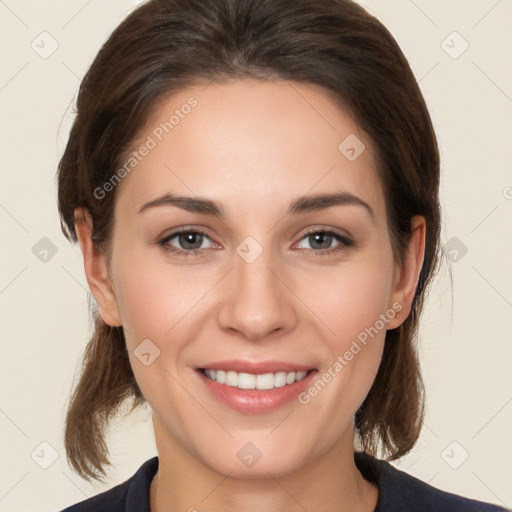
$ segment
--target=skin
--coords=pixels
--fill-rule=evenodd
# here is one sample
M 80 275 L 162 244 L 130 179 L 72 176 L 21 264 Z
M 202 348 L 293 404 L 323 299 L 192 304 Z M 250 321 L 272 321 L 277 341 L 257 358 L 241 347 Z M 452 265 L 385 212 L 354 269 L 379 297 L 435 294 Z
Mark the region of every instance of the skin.
M 378 488 L 363 478 L 354 463 L 353 417 L 370 389 L 381 360 L 386 328 L 382 329 L 307 406 L 294 400 L 274 412 L 260 415 L 239 413 L 218 402 L 207 392 L 194 370 L 200 363 L 237 358 L 252 360 L 278 359 L 307 365 L 323 373 L 350 347 L 352 341 L 396 303 L 401 305 L 400 317 L 389 319 L 387 329 L 396 328 L 408 316 L 424 257 L 425 218 L 416 216 L 411 221 L 412 239 L 403 267 L 394 261 L 387 227 L 384 194 L 374 166 L 372 143 L 367 135 L 317 85 L 243 80 L 188 88 L 165 99 L 157 108 L 140 138 L 141 142 L 193 95 L 199 104 L 124 178 L 117 191 L 113 233 L 109 253 L 100 253 L 91 244 L 91 221 L 86 210 L 76 210 L 76 224 L 88 282 L 105 323 L 123 327 L 135 377 L 151 408 L 160 467 L 150 487 L 151 511 L 198 510 L 219 511 L 374 511 L 378 496 Z M 364 200 L 374 212 L 373 218 L 363 206 L 338 205 L 312 212 L 284 215 L 290 203 L 300 196 L 344 190 Z M 169 205 L 150 208 L 139 214 L 141 206 L 165 193 L 212 199 L 221 204 L 226 216 L 222 219 Z M 206 231 L 199 256 L 180 256 L 163 250 L 156 242 L 181 227 Z M 367 147 L 355 161 L 349 161 L 337 148 L 349 134 L 355 134 Z M 147 337 L 160 349 L 160 356 L 146 367 L 132 352 Z M 247 236 L 253 236 L 264 252 L 249 264 L 235 250 Z M 344 247 L 338 240 L 316 242 L 305 234 L 313 228 L 317 231 L 334 231 L 353 240 L 355 245 Z M 236 453 L 248 442 L 252 442 L 263 456 L 251 469 L 240 462 Z M 166 245 L 183 250 L 189 248 L 175 236 Z M 323 248 L 342 250 L 317 255 Z

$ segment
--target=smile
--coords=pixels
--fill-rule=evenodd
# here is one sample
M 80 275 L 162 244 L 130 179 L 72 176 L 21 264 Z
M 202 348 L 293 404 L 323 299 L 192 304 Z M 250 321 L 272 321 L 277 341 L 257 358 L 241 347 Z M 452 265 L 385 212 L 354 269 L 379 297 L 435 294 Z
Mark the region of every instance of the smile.
M 254 373 L 223 369 L 227 364 L 214 363 L 217 369 L 200 367 L 194 372 L 200 379 L 207 394 L 220 404 L 244 414 L 263 414 L 270 413 L 296 401 L 299 394 L 305 391 L 312 383 L 319 370 L 313 369 L 309 370 L 299 369 L 300 365 L 288 365 L 296 367 L 294 372 L 289 368 L 285 371 L 279 371 L 278 362 L 270 364 L 265 363 L 266 371 L 261 368 L 250 368 Z M 233 363 L 230 366 L 243 366 L 247 367 L 252 365 Z M 272 370 L 278 370 L 271 373 L 269 366 L 273 366 Z M 279 365 L 283 368 L 287 365 Z
M 252 389 L 261 390 L 269 390 L 293 384 L 302 380 L 306 377 L 308 371 L 288 372 L 280 371 L 282 372 L 259 374 L 254 374 L 242 372 L 207 369 L 202 369 L 203 374 L 210 379 L 224 385 L 241 389 L 252 390 Z

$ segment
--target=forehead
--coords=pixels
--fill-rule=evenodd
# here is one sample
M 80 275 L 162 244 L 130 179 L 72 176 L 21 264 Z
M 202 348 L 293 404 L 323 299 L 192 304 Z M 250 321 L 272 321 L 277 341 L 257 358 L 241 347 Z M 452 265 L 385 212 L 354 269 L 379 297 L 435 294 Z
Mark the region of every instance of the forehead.
M 383 212 L 384 199 L 375 167 L 372 144 L 365 132 L 318 86 L 287 81 L 275 82 L 245 80 L 189 87 L 162 100 L 154 110 L 143 132 L 132 148 L 138 153 L 136 165 L 131 168 L 122 182 L 118 200 L 123 208 L 129 205 L 136 207 L 167 192 L 208 197 L 225 203 L 228 214 L 230 207 L 241 209 L 266 206 L 272 208 L 308 193 L 347 191 L 364 199 L 379 213 Z

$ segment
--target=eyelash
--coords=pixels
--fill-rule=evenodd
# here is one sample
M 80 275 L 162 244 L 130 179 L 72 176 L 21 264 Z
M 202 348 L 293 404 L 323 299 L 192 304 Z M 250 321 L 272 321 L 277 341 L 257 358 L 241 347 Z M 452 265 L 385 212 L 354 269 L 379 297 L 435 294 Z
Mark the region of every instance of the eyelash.
M 178 256 L 184 256 L 188 257 L 193 256 L 201 256 L 206 249 L 185 250 L 179 249 L 169 246 L 169 241 L 183 233 L 189 233 L 200 234 L 208 238 L 210 238 L 207 233 L 199 229 L 189 229 L 185 228 L 174 232 L 166 236 L 156 243 L 166 252 L 172 253 Z M 344 250 L 355 245 L 352 240 L 333 231 L 322 229 L 308 231 L 301 237 L 300 241 L 311 235 L 320 233 L 332 236 L 336 240 L 341 244 L 333 248 L 317 250 L 313 249 L 305 249 L 308 251 L 312 251 L 315 256 L 324 256 Z

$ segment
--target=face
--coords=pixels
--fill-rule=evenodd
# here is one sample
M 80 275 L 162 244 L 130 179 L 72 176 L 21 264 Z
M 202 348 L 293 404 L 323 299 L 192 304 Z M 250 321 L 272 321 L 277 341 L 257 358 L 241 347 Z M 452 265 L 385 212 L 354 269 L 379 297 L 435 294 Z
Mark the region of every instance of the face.
M 386 329 L 398 326 L 396 311 L 406 311 L 411 301 L 392 256 L 383 191 L 374 166 L 373 146 L 367 135 L 316 86 L 285 82 L 239 81 L 185 89 L 161 102 L 134 148 L 148 148 L 118 186 L 110 258 L 111 313 L 102 310 L 103 319 L 114 326 L 122 323 L 135 377 L 153 412 L 158 445 L 185 452 L 213 470 L 249 478 L 267 474 L 285 475 L 335 450 L 353 448 L 353 417 L 372 386 L 381 359 Z M 262 458 L 252 466 L 250 457 Z

